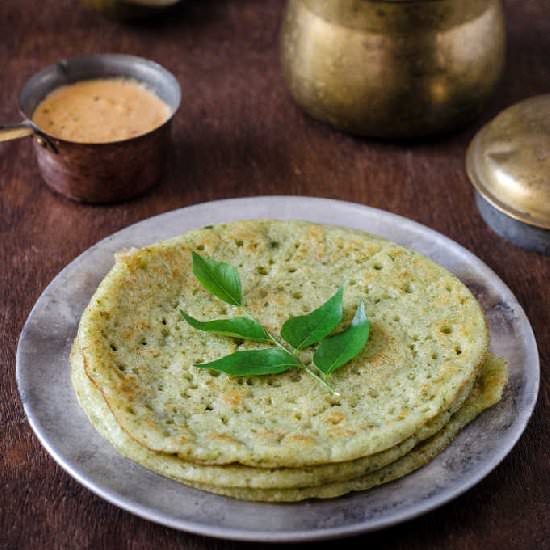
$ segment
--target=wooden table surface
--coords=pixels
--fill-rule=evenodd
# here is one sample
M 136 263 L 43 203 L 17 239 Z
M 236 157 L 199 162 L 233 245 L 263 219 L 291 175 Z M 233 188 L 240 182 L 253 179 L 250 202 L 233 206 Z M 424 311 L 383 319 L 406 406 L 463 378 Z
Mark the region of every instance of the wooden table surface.
M 350 540 L 350 544 L 410 550 L 424 548 L 550 548 L 550 430 L 548 425 L 550 360 L 550 259 L 522 251 L 498 238 L 482 222 L 473 203 L 472 189 L 464 172 L 464 148 L 482 121 L 453 136 L 413 145 L 394 145 L 350 138 L 308 118 L 291 102 L 281 78 L 277 57 L 278 33 L 283 5 L 281 0 L 189 0 L 169 18 L 154 23 L 123 25 L 81 8 L 76 0 L 1 0 L 0 5 L 0 122 L 17 121 L 16 94 L 26 78 L 43 66 L 66 56 L 95 52 L 124 52 L 155 59 L 174 72 L 183 87 L 184 101 L 175 123 L 175 147 L 168 174 L 160 186 L 136 201 L 114 206 L 88 207 L 63 199 L 49 191 L 40 179 L 28 139 L 0 145 L 0 360 L 2 379 L 0 386 L 0 488 L 0 548 L 159 548 L 228 549 L 245 545 L 182 533 L 144 521 L 101 500 L 71 478 L 48 455 L 30 429 L 17 394 L 15 380 L 15 352 L 19 332 L 35 300 L 58 271 L 96 241 L 125 226 L 161 212 L 219 198 L 273 194 L 311 195 L 359 202 L 398 213 L 434 228 L 470 249 L 498 273 L 516 295 L 533 324 L 542 358 L 542 384 L 537 409 L 522 439 L 504 462 L 475 488 L 440 509 L 401 526 Z M 523 97 L 550 92 L 550 24 L 548 0 L 506 0 L 510 52 L 504 80 L 484 119 Z

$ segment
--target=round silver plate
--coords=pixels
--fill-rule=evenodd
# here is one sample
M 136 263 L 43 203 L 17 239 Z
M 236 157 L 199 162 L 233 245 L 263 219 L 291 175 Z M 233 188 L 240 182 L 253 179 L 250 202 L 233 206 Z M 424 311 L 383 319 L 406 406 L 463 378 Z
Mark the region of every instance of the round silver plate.
M 114 504 L 142 517 L 174 528 L 226 539 L 282 542 L 327 539 L 380 529 L 417 516 L 445 503 L 473 486 L 497 466 L 512 448 L 523 431 L 535 405 L 539 381 L 539 360 L 532 328 L 521 307 L 507 286 L 478 258 L 448 238 L 408 219 L 361 205 L 332 200 L 302 197 L 258 197 L 204 203 L 159 215 L 131 226 L 101 241 L 74 260 L 47 287 L 31 312 L 20 337 L 17 353 L 17 379 L 20 395 L 31 425 L 43 445 L 65 470 L 89 489 Z M 510 379 L 503 400 L 481 416 L 458 436 L 451 446 L 427 466 L 400 480 L 364 493 L 357 493 L 329 501 L 311 501 L 289 505 L 258 504 L 238 501 L 193 489 L 161 477 L 121 457 L 92 427 L 78 405 L 69 378 L 68 354 L 81 314 L 101 280 L 113 265 L 113 254 L 123 248 L 143 246 L 204 225 L 252 218 L 300 219 L 361 229 L 395 241 L 426 255 L 456 274 L 476 295 L 485 311 L 490 327 L 492 350 L 509 361 Z

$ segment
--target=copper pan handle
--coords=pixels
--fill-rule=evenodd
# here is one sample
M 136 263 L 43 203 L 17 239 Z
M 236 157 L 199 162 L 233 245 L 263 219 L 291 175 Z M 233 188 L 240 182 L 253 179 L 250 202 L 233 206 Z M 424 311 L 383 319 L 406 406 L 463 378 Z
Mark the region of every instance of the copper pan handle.
M 24 120 L 19 123 L 0 125 L 0 142 L 13 140 L 34 135 L 38 144 L 46 148 L 55 153 L 57 153 L 57 148 L 52 142 L 44 133 L 40 131 L 38 127 L 29 120 Z
M 28 121 L 23 121 L 19 123 L 0 125 L 0 142 L 13 140 L 21 138 L 30 136 L 35 134 L 35 129 L 33 125 Z

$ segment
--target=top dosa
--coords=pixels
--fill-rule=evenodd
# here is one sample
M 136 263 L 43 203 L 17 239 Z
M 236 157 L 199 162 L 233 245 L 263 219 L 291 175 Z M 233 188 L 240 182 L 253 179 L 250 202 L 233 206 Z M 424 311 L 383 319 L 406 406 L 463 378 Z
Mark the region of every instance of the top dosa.
M 102 393 L 117 421 L 132 438 L 153 451 L 177 454 L 187 460 L 212 464 L 239 463 L 252 466 L 295 467 L 351 460 L 379 452 L 400 443 L 441 412 L 448 409 L 466 385 L 474 380 L 486 355 L 488 334 L 481 308 L 469 290 L 451 273 L 415 252 L 360 231 L 301 222 L 255 220 L 220 225 L 194 230 L 174 239 L 118 255 L 115 266 L 101 284 L 82 317 L 79 330 L 79 342 L 86 372 Z M 340 396 L 336 398 L 314 380 L 296 370 L 274 376 L 236 378 L 194 367 L 194 363 L 211 361 L 236 350 L 261 346 L 197 331 L 179 319 L 178 307 L 199 319 L 210 319 L 242 314 L 241 308 L 228 306 L 205 291 L 190 271 L 192 250 L 238 267 L 241 276 L 245 306 L 271 331 L 278 332 L 289 315 L 298 315 L 316 308 L 343 285 L 346 327 L 360 299 L 364 299 L 372 327 L 371 340 L 361 354 L 333 374 L 332 381 Z

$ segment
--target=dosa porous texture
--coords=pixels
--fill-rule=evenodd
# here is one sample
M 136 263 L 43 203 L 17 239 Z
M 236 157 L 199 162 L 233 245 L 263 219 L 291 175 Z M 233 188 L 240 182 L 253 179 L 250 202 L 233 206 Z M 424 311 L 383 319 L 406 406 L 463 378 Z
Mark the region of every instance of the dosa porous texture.
M 165 476 L 208 490 L 250 500 L 288 501 L 334 496 L 383 482 L 370 479 L 379 472 L 378 480 L 405 474 L 423 464 L 417 457 L 431 454 L 422 448 L 443 449 L 457 431 L 492 401 L 480 397 L 480 369 L 496 372 L 495 360 L 487 360 L 488 332 L 481 308 L 469 290 L 452 274 L 425 257 L 403 247 L 361 231 L 297 221 L 252 220 L 205 227 L 141 249 L 119 252 L 114 266 L 98 288 L 82 317 L 71 357 L 74 384 L 81 403 L 93 424 L 122 454 Z M 298 368 L 276 375 L 235 377 L 193 365 L 215 360 L 232 352 L 267 347 L 261 344 L 198 331 L 180 318 L 180 309 L 203 321 L 251 314 L 276 335 L 290 316 L 304 315 L 320 306 L 342 286 L 344 290 L 344 318 L 337 331 L 348 326 L 361 299 L 371 323 L 370 341 L 360 354 L 330 376 L 337 396 Z M 241 274 L 243 306 L 229 306 L 206 291 L 192 273 L 192 252 L 233 265 Z M 312 348 L 299 352 L 304 363 L 311 360 Z
M 86 375 L 80 353 L 75 346 L 71 355 L 71 377 L 81 405 L 93 425 L 124 456 L 166 477 L 200 488 L 241 499 L 287 502 L 313 498 L 329 498 L 350 492 L 365 489 L 397 478 L 419 468 L 449 444 L 456 433 L 482 411 L 495 403 L 500 399 L 506 379 L 506 370 L 504 362 L 491 356 L 485 362 L 473 388 L 462 406 L 452 415 L 448 413 L 442 415 L 418 436 L 410 438 L 405 442 L 393 448 L 363 460 L 360 469 L 353 463 L 330 464 L 326 469 L 320 466 L 303 469 L 298 468 L 266 469 L 236 465 L 220 466 L 206 466 L 187 462 L 176 456 L 153 452 L 139 444 L 127 435 L 116 422 L 100 392 Z
M 100 388 L 117 421 L 134 439 L 152 450 L 176 454 L 191 461 L 215 464 L 241 463 L 255 466 L 294 467 L 352 460 L 388 449 L 415 433 L 419 428 L 453 403 L 463 387 L 474 379 L 487 351 L 487 327 L 478 303 L 466 287 L 446 270 L 410 250 L 357 231 L 296 222 L 252 221 L 224 225 L 193 231 L 171 240 L 119 255 L 112 271 L 105 278 L 82 317 L 79 332 L 80 345 L 88 375 Z M 345 320 L 347 324 L 360 298 L 364 299 L 372 327 L 370 342 L 364 352 L 333 375 L 333 383 L 340 396 L 336 398 L 314 380 L 295 370 L 275 376 L 235 378 L 195 368 L 194 363 L 208 362 L 241 348 L 259 346 L 200 332 L 180 320 L 178 307 L 203 320 L 243 313 L 217 300 L 202 288 L 191 272 L 191 254 L 193 250 L 236 266 L 241 274 L 246 307 L 268 328 L 277 333 L 286 318 L 315 309 L 343 285 L 345 289 Z

